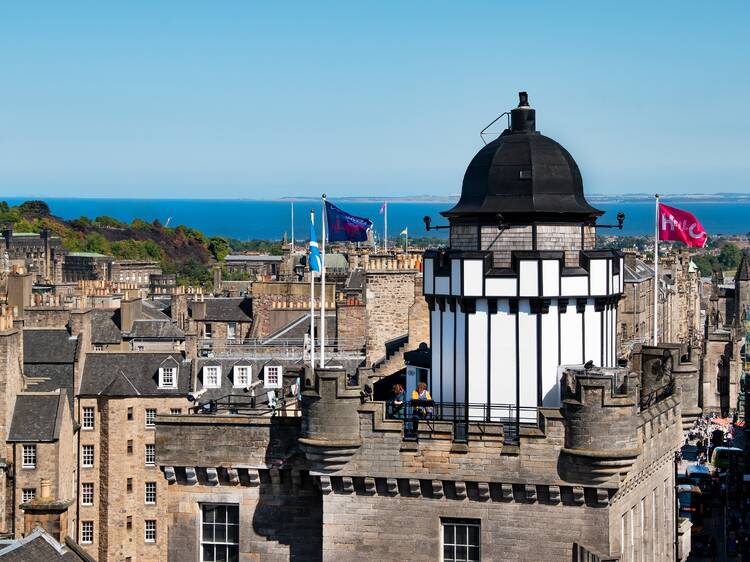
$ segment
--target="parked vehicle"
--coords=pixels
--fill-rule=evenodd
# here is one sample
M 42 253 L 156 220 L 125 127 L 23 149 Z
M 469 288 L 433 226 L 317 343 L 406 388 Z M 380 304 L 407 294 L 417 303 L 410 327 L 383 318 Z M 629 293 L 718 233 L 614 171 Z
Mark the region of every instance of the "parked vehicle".
M 704 532 L 703 519 L 704 514 L 703 495 L 700 488 L 696 485 L 684 484 L 680 484 L 678 488 L 679 516 L 690 519 L 692 524 L 691 531 L 691 535 L 698 535 Z

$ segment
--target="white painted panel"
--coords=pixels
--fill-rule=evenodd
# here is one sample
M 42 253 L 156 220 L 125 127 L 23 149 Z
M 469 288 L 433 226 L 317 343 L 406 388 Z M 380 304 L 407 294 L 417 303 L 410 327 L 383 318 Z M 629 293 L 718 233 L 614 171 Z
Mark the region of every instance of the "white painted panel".
M 592 360 L 596 366 L 601 366 L 601 313 L 595 311 L 593 299 L 588 299 L 584 315 L 585 329 L 585 353 L 584 362 Z
M 568 277 L 562 277 L 562 296 L 588 296 L 588 277 L 584 276 L 570 276 Z
M 516 369 L 516 315 L 509 312 L 509 301 L 501 298 L 498 302 L 498 313 L 491 315 L 491 384 L 490 395 L 492 404 L 516 404 L 517 400 Z
M 519 337 L 520 397 L 519 406 L 524 407 L 537 407 L 537 349 L 536 342 L 537 338 L 536 315 L 530 313 L 530 305 L 528 300 L 522 298 L 519 302 Z
M 553 408 L 559 401 L 559 389 L 557 381 L 557 374 L 559 347 L 559 336 L 558 307 L 555 301 L 550 306 L 548 314 L 541 314 L 542 330 L 542 343 L 541 347 L 542 357 L 542 399 L 544 405 L 551 404 Z
M 455 259 L 451 259 L 451 295 L 461 295 L 461 260 Z
M 468 340 L 469 376 L 468 403 L 486 404 L 488 400 L 488 348 L 488 304 L 486 299 L 478 299 L 476 303 L 476 312 L 469 315 L 468 325 L 469 329 Z M 469 410 L 470 417 L 475 418 L 483 416 L 483 411 L 480 407 L 477 411 Z
M 589 270 L 591 290 L 592 295 L 606 295 L 607 273 L 607 259 L 592 259 L 590 262 L 590 270 Z
M 440 322 L 442 313 L 437 305 L 431 313 L 431 341 L 430 345 L 431 351 L 431 380 L 429 388 L 431 395 L 435 401 L 440 402 L 441 398 L 439 381 L 441 376 L 441 352 L 442 348 L 441 333 L 441 326 Z
M 435 294 L 440 295 L 449 295 L 449 278 L 444 276 L 434 276 L 435 284 Z
M 434 290 L 434 259 L 430 258 L 426 258 L 423 263 L 424 287 L 424 294 L 428 295 L 433 294 Z
M 581 364 L 585 362 L 582 355 L 582 340 L 583 336 L 582 331 L 582 314 L 576 313 L 576 305 L 575 301 L 570 301 L 566 310 L 567 311 L 560 315 L 561 356 L 561 364 Z
M 513 297 L 517 295 L 517 279 L 513 277 L 505 277 L 501 278 L 487 278 L 485 281 L 486 286 L 485 288 L 487 297 Z
M 553 297 L 554 296 L 559 296 L 560 286 L 560 262 L 557 260 L 544 260 L 542 263 L 542 282 L 543 296 Z
M 613 333 L 617 334 L 616 333 L 618 321 L 618 308 L 614 307 L 612 318 L 612 327 Z M 619 343 L 615 335 L 615 340 L 613 345 L 612 356 L 615 362 L 618 356 L 619 347 Z
M 620 276 L 619 274 L 615 274 L 614 276 L 613 274 L 613 281 L 611 285 L 611 291 L 610 291 L 612 294 L 620 292 Z
M 464 277 L 464 295 L 469 296 L 482 296 L 484 268 L 482 260 L 465 260 L 463 273 Z
M 524 260 L 520 260 L 519 271 L 520 296 L 538 296 L 538 285 L 539 281 L 538 274 L 538 261 Z
M 443 313 L 443 335 L 442 358 L 442 375 L 441 379 L 442 385 L 442 402 L 452 402 L 455 396 L 454 389 L 454 314 L 446 305 L 446 309 Z
M 624 273 L 623 275 L 624 269 L 624 259 L 620 257 L 620 273 L 621 271 L 620 280 L 620 292 L 624 292 Z
M 456 319 L 455 373 L 455 400 L 459 403 L 464 403 L 466 399 L 466 383 L 465 379 L 466 375 L 466 315 L 463 311 L 460 306 L 457 306 L 455 315 Z
M 602 366 L 607 367 L 611 367 L 609 360 L 610 338 L 610 323 L 609 310 L 606 306 L 604 312 L 600 313 L 604 316 L 603 327 L 604 327 L 603 342 L 604 347 L 603 350 L 603 357 Z

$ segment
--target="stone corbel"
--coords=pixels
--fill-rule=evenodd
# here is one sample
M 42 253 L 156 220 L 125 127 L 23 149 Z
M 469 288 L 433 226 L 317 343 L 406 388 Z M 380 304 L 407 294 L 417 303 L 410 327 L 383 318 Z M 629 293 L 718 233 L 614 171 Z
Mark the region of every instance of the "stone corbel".
M 163 467 L 165 479 L 166 479 L 168 483 L 172 483 L 176 482 L 176 475 L 174 467 L 170 466 L 166 466 L 164 468 Z
M 374 478 L 370 477 L 364 477 L 364 493 L 368 495 L 374 495 L 376 492 L 376 482 Z
M 554 503 L 555 504 L 560 503 L 561 499 L 561 494 L 559 486 L 553 486 L 549 486 L 549 499 L 550 503 Z
M 250 486 L 258 486 L 260 483 L 260 475 L 258 470 L 256 469 L 248 469 L 248 478 Z
M 462 481 L 459 481 L 455 482 L 455 488 L 456 498 L 459 499 L 465 499 L 467 495 L 466 494 L 466 483 Z
M 502 483 L 501 488 L 502 500 L 508 501 L 513 499 L 513 488 L 512 484 Z
M 526 484 L 524 487 L 524 495 L 526 500 L 530 502 L 535 502 L 537 499 L 537 492 L 536 485 L 530 484 Z
M 490 497 L 490 490 L 489 483 L 479 482 L 477 485 L 477 489 L 478 499 L 481 501 L 487 501 Z
M 347 493 L 354 493 L 354 483 L 351 477 L 345 476 L 341 478 L 342 492 Z
M 390 478 L 386 478 L 386 493 L 391 496 L 398 494 L 398 483 L 396 479 Z
M 421 495 L 420 483 L 418 479 L 408 479 L 408 488 L 410 496 L 417 496 Z
M 444 497 L 444 491 L 443 482 L 439 480 L 431 480 L 432 496 L 435 498 L 440 498 Z
M 326 476 L 320 476 L 318 480 L 320 489 L 322 493 L 327 495 L 332 492 L 332 486 L 330 477 Z
M 233 485 L 238 485 L 240 482 L 239 474 L 237 469 L 232 468 L 228 468 L 226 471 L 228 481 Z
M 581 486 L 575 486 L 572 488 L 573 494 L 573 503 L 580 505 L 584 503 L 585 497 L 584 492 L 584 488 Z
M 210 467 L 205 469 L 206 473 L 207 483 L 210 485 L 218 485 L 219 483 L 218 472 L 217 468 Z
M 195 467 L 185 467 L 186 481 L 188 485 L 194 485 L 198 483 L 197 473 Z

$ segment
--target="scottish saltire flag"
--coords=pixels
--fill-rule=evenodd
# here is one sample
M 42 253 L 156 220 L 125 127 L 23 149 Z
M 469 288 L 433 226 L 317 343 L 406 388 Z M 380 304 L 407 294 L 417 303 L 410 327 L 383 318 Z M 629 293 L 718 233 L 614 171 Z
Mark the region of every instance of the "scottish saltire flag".
M 322 264 L 321 256 L 317 240 L 317 235 L 316 233 L 312 215 L 311 214 L 310 229 L 309 256 L 309 267 L 311 271 L 321 272 Z
M 372 229 L 373 225 L 372 221 L 367 218 L 358 217 L 345 212 L 329 202 L 325 201 L 328 230 L 327 235 L 327 240 L 331 242 L 344 241 L 363 242 L 368 240 L 368 231 Z

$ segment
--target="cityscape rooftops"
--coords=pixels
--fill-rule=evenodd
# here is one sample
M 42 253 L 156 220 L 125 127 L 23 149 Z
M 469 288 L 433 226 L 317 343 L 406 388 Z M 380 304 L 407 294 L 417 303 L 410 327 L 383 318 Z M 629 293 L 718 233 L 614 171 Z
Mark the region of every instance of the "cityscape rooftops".
M 191 375 L 190 362 L 179 353 L 117 352 L 107 352 L 101 353 L 93 352 L 88 355 L 81 381 L 79 396 L 173 396 L 185 395 L 189 392 Z M 159 368 L 167 364 L 178 367 L 176 388 L 159 388 Z
M 37 393 L 24 392 L 17 395 L 13 416 L 8 438 L 8 442 L 50 442 L 58 439 L 60 430 L 62 417 L 64 413 L 64 404 L 67 399 L 64 389 L 51 392 Z

